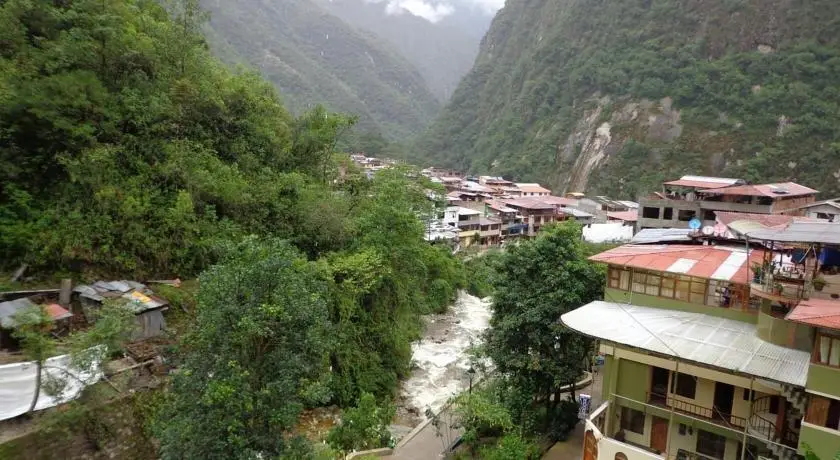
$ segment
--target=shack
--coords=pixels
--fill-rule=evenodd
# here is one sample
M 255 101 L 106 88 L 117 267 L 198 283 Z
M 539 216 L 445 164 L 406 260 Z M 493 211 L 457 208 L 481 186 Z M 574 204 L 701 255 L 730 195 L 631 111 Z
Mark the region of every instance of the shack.
M 13 351 L 19 349 L 19 344 L 12 334 L 16 325 L 14 317 L 19 313 L 28 309 L 41 308 L 29 298 L 26 297 L 0 303 L 0 349 L 9 350 Z M 72 313 L 57 304 L 50 303 L 44 305 L 45 310 L 49 317 L 59 328 L 66 325 L 68 319 L 72 317 Z
M 160 335 L 166 327 L 163 311 L 168 309 L 168 301 L 157 296 L 144 284 L 133 281 L 120 280 L 122 281 L 98 281 L 91 285 L 79 285 L 74 288 L 74 292 L 78 293 L 80 303 L 88 321 L 92 320 L 92 310 L 100 307 L 104 301 L 111 299 L 130 310 L 135 314 L 137 324 L 132 334 L 132 340 L 144 339 Z

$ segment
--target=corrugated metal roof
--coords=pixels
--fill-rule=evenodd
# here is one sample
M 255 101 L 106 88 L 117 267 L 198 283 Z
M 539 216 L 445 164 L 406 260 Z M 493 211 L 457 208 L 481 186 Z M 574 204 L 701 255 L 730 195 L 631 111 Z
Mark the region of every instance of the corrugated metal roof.
M 29 298 L 21 298 L 14 300 L 0 303 L 0 325 L 4 328 L 11 328 L 15 326 L 14 316 L 19 312 L 31 308 L 36 308 L 37 304 L 33 303 Z M 62 307 L 56 304 L 50 304 L 45 306 L 46 312 L 53 321 L 69 318 L 73 315 Z
M 811 299 L 807 300 L 803 300 L 787 315 L 786 319 L 810 325 L 816 327 L 821 327 L 833 329 L 840 329 L 840 301 L 827 300 L 823 299 Z
M 600 301 L 596 301 L 561 316 L 561 320 L 566 326 L 587 335 L 611 342 L 642 349 L 692 362 L 801 387 L 805 386 L 811 353 L 779 346 L 759 339 L 756 334 L 756 326 L 749 323 L 702 314 Z
M 588 218 L 595 217 L 591 214 L 583 211 L 576 208 L 570 207 L 561 207 L 563 208 L 558 208 L 558 212 L 559 211 L 565 214 L 573 216 L 577 218 Z
M 154 295 L 144 284 L 133 281 L 121 280 L 123 281 L 98 281 L 91 285 L 79 285 L 74 288 L 74 292 L 79 293 L 81 297 L 100 302 L 107 298 L 120 298 L 124 306 L 132 311 L 136 314 L 142 313 L 146 311 L 158 309 L 168 305 L 167 301 Z
M 607 213 L 608 218 L 613 219 L 630 222 L 634 222 L 638 220 L 638 210 L 628 210 L 630 211 L 608 212 Z
M 631 241 L 632 244 L 648 244 L 662 242 L 690 241 L 693 239 L 689 236 L 692 231 L 691 229 L 656 228 L 655 228 L 650 229 L 643 229 L 634 236 Z
M 712 189 L 731 186 L 740 183 L 744 183 L 743 179 L 725 178 L 688 175 L 682 177 L 678 180 L 664 182 L 664 185 L 681 186 L 688 187 Z
M 549 189 L 543 187 L 537 183 L 515 183 L 516 187 L 523 192 L 532 193 L 552 193 Z
M 818 191 L 792 182 L 785 183 L 750 185 L 741 185 L 726 187 L 714 187 L 699 191 L 701 192 L 712 194 L 747 196 L 784 197 L 808 195 L 818 193 Z
M 690 275 L 698 277 L 732 281 L 736 283 L 746 284 L 749 280 L 749 259 L 760 263 L 761 251 L 752 250 L 749 255 L 742 247 L 686 245 L 677 244 L 671 245 L 641 245 L 629 244 L 600 253 L 589 258 L 589 260 L 617 265 Z
M 840 223 L 820 222 L 807 222 L 795 221 L 782 228 L 765 228 L 753 229 L 743 232 L 749 238 L 768 241 L 814 243 L 840 244 Z
M 794 221 L 804 221 L 819 222 L 819 220 L 801 216 L 794 216 L 775 214 L 760 214 L 719 211 L 715 211 L 716 221 L 727 226 L 731 223 L 738 221 L 751 221 L 756 222 L 766 227 L 778 227 L 787 225 Z

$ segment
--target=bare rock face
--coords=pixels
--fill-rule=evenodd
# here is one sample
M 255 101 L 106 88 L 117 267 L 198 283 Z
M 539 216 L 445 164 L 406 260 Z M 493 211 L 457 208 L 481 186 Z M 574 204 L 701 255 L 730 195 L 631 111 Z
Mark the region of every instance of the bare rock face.
M 608 121 L 604 121 L 604 111 L 611 102 L 610 98 L 604 97 L 599 100 L 596 107 L 586 112 L 559 152 L 559 160 L 568 162 L 575 161 L 565 186 L 565 192 L 580 192 L 585 191 L 590 177 L 595 170 L 609 160 L 610 156 L 620 151 L 624 144 L 630 137 L 629 132 L 641 137 L 641 140 L 656 143 L 669 143 L 679 138 L 684 130 L 680 120 L 680 111 L 672 107 L 672 98 L 665 98 L 656 102 L 644 99 L 637 102 L 631 101 L 622 103 L 611 114 Z

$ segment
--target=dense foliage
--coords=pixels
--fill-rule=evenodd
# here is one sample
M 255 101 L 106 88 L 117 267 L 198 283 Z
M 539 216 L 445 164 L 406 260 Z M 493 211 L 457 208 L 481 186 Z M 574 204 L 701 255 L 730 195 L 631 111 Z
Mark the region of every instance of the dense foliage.
M 421 218 L 436 212 L 427 195 L 433 185 L 409 169 L 393 168 L 370 180 L 334 151 L 354 120 L 318 107 L 296 118 L 287 112 L 274 88 L 254 73 L 233 72 L 211 56 L 201 32 L 205 16 L 193 0 L 161 3 L 153 0 L 96 1 L 0 0 L 0 269 L 28 263 L 33 273 L 73 272 L 73 276 L 148 279 L 201 276 L 195 313 L 177 332 L 190 328 L 174 360 L 184 368 L 176 377 L 158 425 L 164 455 L 169 458 L 229 458 L 244 455 L 304 455 L 309 448 L 288 435 L 302 407 L 326 404 L 354 405 L 365 392 L 382 401 L 392 397 L 400 378 L 409 371 L 412 341 L 420 334 L 420 314 L 444 310 L 464 283 L 461 263 L 445 250 L 425 243 Z M 175 297 L 172 301 L 190 306 L 183 315 L 193 314 L 192 300 Z
M 727 175 L 757 181 L 792 179 L 817 188 L 829 195 L 840 193 L 840 129 L 830 121 L 840 117 L 840 45 L 838 27 L 840 4 L 830 0 L 792 3 L 778 0 L 705 0 L 686 3 L 672 0 L 590 1 L 510 0 L 498 14 L 485 39 L 473 70 L 464 78 L 441 117 L 418 142 L 419 157 L 434 163 L 546 182 L 560 189 L 575 171 L 573 167 L 586 140 L 602 122 L 612 122 L 608 154 L 589 181 L 591 190 L 632 198 L 662 179 L 686 173 Z M 612 116 L 644 98 L 655 101 L 670 96 L 681 128 L 675 137 L 658 135 L 647 123 L 648 117 L 662 113 L 662 107 L 652 107 L 648 112 L 630 107 L 624 121 Z M 585 115 L 599 108 L 592 128 L 570 137 Z
M 227 61 L 245 63 L 256 68 L 279 89 L 294 111 L 307 110 L 317 103 L 324 104 L 333 110 L 356 114 L 363 130 L 378 132 L 394 140 L 421 131 L 438 112 L 440 105 L 415 67 L 377 37 L 353 28 L 311 0 L 287 0 L 271 2 L 258 0 L 201 2 L 211 13 L 208 31 L 211 47 Z
M 573 422 L 577 422 L 573 388 L 570 401 L 563 401 L 563 386 L 572 386 L 581 378 L 592 349 L 591 340 L 565 327 L 560 320 L 561 315 L 603 296 L 604 272 L 585 259 L 585 250 L 580 238 L 581 229 L 576 223 L 571 222 L 545 228 L 536 239 L 510 248 L 501 258 L 494 288 L 490 327 L 486 333 L 485 349 L 506 389 L 501 399 L 508 408 L 515 424 L 546 435 L 554 439 L 563 439 L 574 426 L 568 415 L 573 414 Z
M 369 393 L 363 393 L 357 405 L 344 411 L 340 424 L 333 428 L 328 435 L 327 442 L 341 452 L 348 453 L 354 451 L 368 450 L 387 446 L 393 442 L 388 428 L 396 411 L 393 405 L 382 407 L 377 406 L 376 399 Z

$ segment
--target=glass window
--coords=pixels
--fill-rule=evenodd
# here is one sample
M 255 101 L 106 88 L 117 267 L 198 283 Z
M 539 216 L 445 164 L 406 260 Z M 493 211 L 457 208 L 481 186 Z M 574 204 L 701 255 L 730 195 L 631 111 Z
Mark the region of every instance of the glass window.
M 697 432 L 697 442 L 696 451 L 701 454 L 709 456 L 718 459 L 723 459 L 725 454 L 726 440 L 724 436 L 698 429 Z
M 663 274 L 661 282 L 661 286 L 660 295 L 663 297 L 674 298 L 675 276 L 667 274 Z
M 697 278 L 692 278 L 691 286 L 690 303 L 704 304 L 705 306 L 706 300 L 706 292 L 707 284 L 706 280 Z
M 644 272 L 636 271 L 633 274 L 633 281 L 632 288 L 633 292 L 641 293 L 645 293 L 645 285 L 646 275 Z
M 689 301 L 690 281 L 690 277 L 681 277 L 676 281 L 676 285 L 674 299 L 685 301 Z
M 816 349 L 814 355 L 814 362 L 835 367 L 840 367 L 840 337 L 837 337 L 820 334 L 817 337 Z
M 637 410 L 626 407 L 622 407 L 621 414 L 621 428 L 638 434 L 644 434 L 645 414 Z
M 647 274 L 645 294 L 651 295 L 658 296 L 660 291 L 660 286 L 661 278 L 659 275 L 651 274 Z

